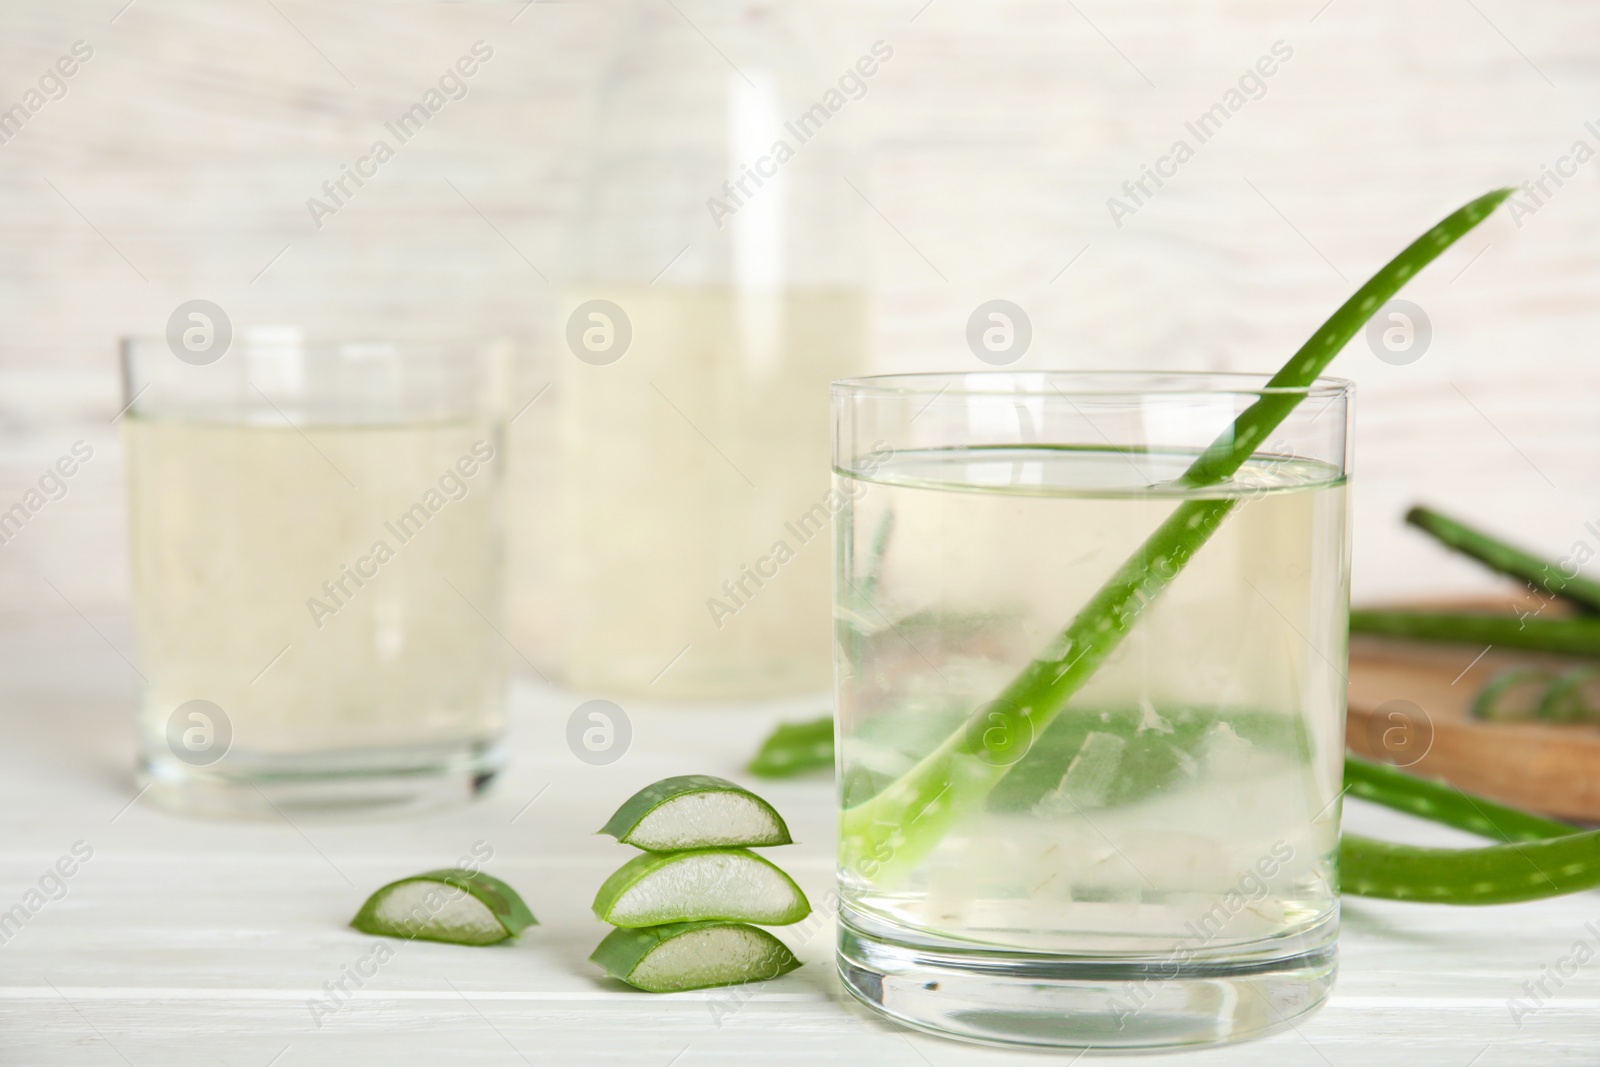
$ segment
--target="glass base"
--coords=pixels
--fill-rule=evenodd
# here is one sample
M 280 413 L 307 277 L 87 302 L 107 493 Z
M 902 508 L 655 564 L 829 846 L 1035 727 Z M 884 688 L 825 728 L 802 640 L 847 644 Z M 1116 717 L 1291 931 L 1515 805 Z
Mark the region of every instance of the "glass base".
M 138 770 L 138 783 L 153 801 L 167 809 L 189 815 L 256 818 L 300 814 L 353 814 L 429 808 L 467 801 L 482 793 L 504 766 L 504 747 L 499 741 L 307 755 L 241 756 L 233 752 L 213 766 L 193 766 L 166 755 L 146 755 Z
M 1134 961 L 952 947 L 948 942 L 934 948 L 886 938 L 877 924 L 845 907 L 840 911 L 838 967 L 846 989 L 866 1005 L 897 1022 L 933 1034 L 993 1045 L 1113 1051 L 1203 1046 L 1236 1042 L 1278 1031 L 1321 1006 L 1331 990 L 1337 970 L 1337 911 L 1312 929 L 1284 942 L 1233 948 L 1226 960 L 1197 953 L 1185 961 L 1174 955 Z

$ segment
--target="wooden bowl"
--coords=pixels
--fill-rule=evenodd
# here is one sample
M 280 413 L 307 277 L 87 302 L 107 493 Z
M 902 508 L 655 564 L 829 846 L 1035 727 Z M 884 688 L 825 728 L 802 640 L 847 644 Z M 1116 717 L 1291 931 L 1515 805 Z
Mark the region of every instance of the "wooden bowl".
M 1585 724 L 1490 723 L 1471 718 L 1470 709 L 1477 692 L 1492 678 L 1514 667 L 1534 667 L 1557 671 L 1596 661 L 1514 651 L 1353 635 L 1350 648 L 1347 746 L 1358 756 L 1399 766 L 1421 775 L 1443 779 L 1464 789 L 1516 806 L 1575 821 L 1600 823 L 1600 726 Z M 1446 605 L 1450 609 L 1506 610 L 1503 601 L 1488 606 L 1482 602 Z

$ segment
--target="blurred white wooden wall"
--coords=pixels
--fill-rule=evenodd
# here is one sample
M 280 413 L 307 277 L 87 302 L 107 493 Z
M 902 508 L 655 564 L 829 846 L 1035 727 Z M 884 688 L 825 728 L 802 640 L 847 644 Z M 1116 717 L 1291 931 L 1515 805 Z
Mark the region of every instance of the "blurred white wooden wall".
M 962 338 L 975 305 L 1002 296 L 1029 312 L 1036 339 L 1020 366 L 1272 370 L 1369 271 L 1452 206 L 1495 185 L 1536 178 L 1581 139 L 1599 150 L 1600 6 L 1580 0 L 1523 5 L 1506 0 L 1237 0 L 1224 4 L 1187 0 L 817 0 L 834 34 L 838 71 L 882 37 L 896 56 L 835 123 L 868 146 L 858 183 L 883 216 L 861 209 L 875 252 L 874 356 L 880 369 L 978 369 Z M 0 110 L 16 102 L 80 39 L 95 54 L 0 152 L 0 510 L 81 438 L 95 457 L 0 553 L 0 610 L 12 618 L 73 609 L 116 626 L 127 597 L 114 341 L 123 333 L 159 333 L 175 305 L 198 296 L 219 302 L 240 322 L 293 322 L 343 333 L 509 333 L 519 341 L 523 396 L 553 378 L 555 292 L 532 267 L 553 263 L 583 135 L 584 102 L 606 49 L 607 5 L 578 3 L 324 3 L 299 0 L 13 0 L 0 5 Z M 1600 378 L 1592 343 L 1600 326 L 1600 160 L 1582 168 L 1532 217 L 1497 217 L 1409 287 L 1433 323 L 1432 347 L 1411 365 L 1384 364 L 1358 339 L 1333 367 L 1358 382 L 1356 592 L 1363 599 L 1482 588 L 1486 580 L 1398 524 L 1407 503 L 1426 499 L 1562 555 L 1600 515 Z M 316 230 L 304 202 L 480 37 L 496 50 L 461 101 L 452 104 L 338 215 Z M 1106 203 L 1281 40 L 1294 54 L 1145 207 L 1116 227 Z M 543 504 L 525 481 L 516 503 L 531 545 Z M 539 458 L 540 417 L 518 423 L 523 454 Z M 690 19 L 702 0 L 675 0 Z

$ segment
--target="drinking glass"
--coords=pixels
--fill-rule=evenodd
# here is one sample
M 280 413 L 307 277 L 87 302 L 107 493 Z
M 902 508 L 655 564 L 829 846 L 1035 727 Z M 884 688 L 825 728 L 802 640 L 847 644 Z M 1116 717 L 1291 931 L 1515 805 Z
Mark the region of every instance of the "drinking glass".
M 274 809 L 363 808 L 471 797 L 501 766 L 506 680 L 500 636 L 503 543 L 500 385 L 505 354 L 498 345 L 457 342 L 305 342 L 296 330 L 256 330 L 220 358 L 197 363 L 175 337 L 125 340 L 122 353 L 135 619 L 142 687 L 138 712 L 139 774 L 153 798 L 173 808 L 206 813 L 271 813 Z
M 1044 1047 L 1153 1048 L 1233 1041 L 1285 1026 L 1324 1001 L 1335 976 L 1349 563 L 1346 495 L 1350 383 L 1325 378 L 1302 390 L 1271 387 L 1263 376 L 1213 374 L 993 372 L 872 377 L 835 382 L 835 627 L 841 898 L 838 964 L 848 990 L 867 1004 L 907 1025 L 979 1041 Z M 1256 404 L 1290 413 L 1221 481 L 1183 475 L 1208 447 L 1231 452 L 1235 418 Z

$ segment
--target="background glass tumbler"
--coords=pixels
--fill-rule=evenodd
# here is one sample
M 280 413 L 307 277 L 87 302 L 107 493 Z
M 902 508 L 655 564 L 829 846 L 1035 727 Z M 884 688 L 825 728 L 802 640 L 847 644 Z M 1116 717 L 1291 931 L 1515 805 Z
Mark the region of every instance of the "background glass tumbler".
M 503 558 L 500 383 L 505 354 L 492 345 L 400 343 L 305 344 L 295 329 L 248 332 L 220 358 L 198 364 L 167 338 L 124 342 L 125 433 L 139 668 L 144 681 L 138 716 L 141 777 L 155 799 L 171 807 L 208 813 L 271 813 L 273 808 L 357 808 L 464 798 L 476 792 L 501 767 L 506 678 L 499 635 Z
M 902 1023 L 986 1042 L 1107 1049 L 1191 1045 L 1243 1039 L 1284 1025 L 1323 1002 L 1334 980 L 1349 571 L 1346 493 L 1350 384 L 1324 378 L 1305 390 L 1276 390 L 1250 375 L 998 373 L 873 377 L 835 383 L 837 733 L 841 812 L 839 969 L 854 995 Z M 1194 486 L 1181 476 L 1213 441 L 1232 442 L 1233 419 L 1254 403 L 1298 403 L 1228 479 Z

